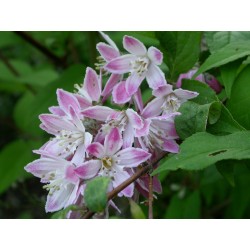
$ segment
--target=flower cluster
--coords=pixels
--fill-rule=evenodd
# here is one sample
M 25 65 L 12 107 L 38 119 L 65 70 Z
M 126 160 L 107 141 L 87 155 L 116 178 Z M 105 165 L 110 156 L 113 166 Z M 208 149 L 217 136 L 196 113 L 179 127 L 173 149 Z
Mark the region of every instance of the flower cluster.
M 199 94 L 179 88 L 174 90 L 172 86 L 166 82 L 165 76 L 159 66 L 163 60 L 163 54 L 155 47 L 146 48 L 143 43 L 131 36 L 123 36 L 123 47 L 128 53 L 122 54 L 112 40 L 106 34 L 101 33 L 107 43 L 96 44 L 100 55 L 97 65 L 98 73 L 92 68 L 87 68 L 83 84 L 75 86 L 76 90 L 73 94 L 58 88 L 57 92 L 58 106 L 49 107 L 50 114 L 43 114 L 39 116 L 41 123 L 40 127 L 52 136 L 51 140 L 34 152 L 40 155 L 40 159 L 33 161 L 26 166 L 25 170 L 40 178 L 45 188 L 48 192 L 46 207 L 46 212 L 53 212 L 74 204 L 84 204 L 84 192 L 87 181 L 98 176 L 108 176 L 111 180 L 108 191 L 115 188 L 131 176 L 137 167 L 142 167 L 155 161 L 165 152 L 178 153 L 179 148 L 177 142 L 178 136 L 175 129 L 174 118 L 179 115 L 178 108 L 187 100 L 195 97 Z M 136 189 L 145 196 L 148 192 L 148 179 L 143 176 L 120 192 L 118 196 L 132 197 Z M 139 85 L 147 83 L 154 97 L 144 103 Z M 161 193 L 161 186 L 157 177 L 153 177 L 153 192 Z M 116 109 L 104 105 L 109 98 L 116 105 Z M 102 82 L 107 79 L 106 83 Z

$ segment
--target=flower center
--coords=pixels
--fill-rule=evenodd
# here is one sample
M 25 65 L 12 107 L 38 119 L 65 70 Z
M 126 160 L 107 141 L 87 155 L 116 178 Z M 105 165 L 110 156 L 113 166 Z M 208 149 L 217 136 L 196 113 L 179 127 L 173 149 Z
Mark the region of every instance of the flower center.
M 180 108 L 181 104 L 180 100 L 176 97 L 177 96 L 173 94 L 169 94 L 166 98 L 166 100 L 162 107 L 163 111 L 170 112 L 175 112 Z
M 105 157 L 103 158 L 102 159 L 102 166 L 109 170 L 111 169 L 113 162 L 111 157 Z
M 148 58 L 146 57 L 138 57 L 136 60 L 131 62 L 131 66 L 133 71 L 135 72 L 140 76 L 142 76 L 144 72 L 145 72 L 149 69 L 148 68 L 150 62 Z

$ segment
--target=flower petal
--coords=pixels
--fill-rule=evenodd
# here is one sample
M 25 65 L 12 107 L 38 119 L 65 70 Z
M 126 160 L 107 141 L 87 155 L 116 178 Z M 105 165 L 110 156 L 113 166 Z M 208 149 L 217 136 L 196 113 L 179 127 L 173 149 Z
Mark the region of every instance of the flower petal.
M 136 93 L 135 93 L 133 97 L 134 99 L 134 104 L 136 105 L 136 109 L 141 113 L 143 109 L 143 102 L 140 88 L 139 87 Z
M 52 131 L 58 131 L 56 132 L 63 130 L 70 130 L 75 131 L 76 129 L 74 125 L 65 119 L 61 117 L 51 114 L 43 114 L 39 116 L 39 118 L 44 126 Z
M 162 146 L 164 151 L 165 151 L 173 153 L 178 153 L 179 151 L 179 146 L 176 142 L 175 140 L 164 140 L 164 142 Z
M 115 188 L 128 179 L 130 176 L 126 171 L 120 170 L 117 169 L 117 172 L 112 183 L 113 183 L 113 187 Z M 121 196 L 123 195 L 127 197 L 132 197 L 134 192 L 134 185 L 133 183 L 131 184 L 120 192 L 118 195 Z
M 117 74 L 111 74 L 110 78 L 108 80 L 105 85 L 104 89 L 101 95 L 103 96 L 103 98 L 102 102 L 103 102 L 107 99 L 108 95 L 112 92 L 113 89 L 116 84 L 117 83 L 118 83 L 121 77 L 121 75 Z
M 97 175 L 98 172 L 101 167 L 101 161 L 99 160 L 90 160 L 84 163 L 80 166 L 75 169 L 75 174 L 76 172 L 77 176 L 85 180 L 85 179 L 89 179 L 92 178 Z
M 100 33 L 102 36 L 109 44 L 110 45 L 118 51 L 120 50 L 118 48 L 112 39 L 106 34 L 104 32 L 100 32 Z
M 60 190 L 54 192 L 50 195 L 48 195 L 46 204 L 45 208 L 46 212 L 54 212 L 59 210 L 65 207 L 71 196 L 71 200 L 74 200 L 74 193 L 76 197 L 76 194 L 77 190 L 76 185 L 70 183 L 65 186 L 61 186 Z M 73 193 L 73 197 L 72 195 Z
M 86 73 L 84 80 L 83 88 L 89 95 L 93 101 L 98 101 L 100 97 L 101 93 L 100 81 L 99 81 L 97 73 L 91 68 L 87 66 Z
M 143 118 L 150 118 L 160 115 L 162 113 L 162 109 L 161 108 L 165 100 L 163 99 L 165 98 L 156 98 L 154 99 L 148 103 L 144 109 L 143 108 L 142 114 L 141 114 Z
M 82 95 L 76 94 L 75 95 L 75 96 L 80 106 L 81 111 L 83 109 L 89 108 L 88 107 L 92 106 L 92 102 L 91 102 L 90 98 L 85 98 L 87 97 Z
M 101 42 L 99 43 L 98 43 L 96 47 L 98 51 L 105 60 L 106 61 L 108 62 L 115 58 L 120 56 L 119 50 L 118 52 L 114 47 L 113 49 L 113 47 L 102 42 Z
M 58 106 L 53 106 L 49 108 L 49 110 L 52 114 L 60 116 L 64 116 L 67 114 Z
M 143 127 L 141 129 L 137 129 L 135 133 L 135 136 L 138 137 L 145 136 L 149 134 L 149 130 L 151 122 L 151 121 L 150 119 L 146 119 L 145 121 L 144 119 Z
M 132 125 L 133 124 L 128 123 L 126 127 L 125 126 L 125 131 L 123 133 L 123 147 L 121 148 L 125 148 L 132 147 L 132 145 L 134 142 L 134 129 Z
M 131 96 L 136 93 L 140 85 L 144 79 L 145 77 L 144 75 L 140 76 L 135 72 L 133 73 L 127 78 L 126 83 L 126 90 L 129 96 Z
M 149 87 L 153 89 L 157 89 L 162 86 L 167 84 L 164 73 L 163 73 L 159 67 L 154 64 L 151 63 L 146 74 L 146 77 Z
M 106 65 L 105 64 L 104 69 L 112 73 L 119 74 L 123 74 L 129 72 L 130 72 L 131 68 L 131 61 L 133 61 L 137 58 L 135 56 L 128 54 L 129 55 L 124 55 L 116 58 L 112 60 Z
M 80 113 L 87 117 L 98 120 L 99 121 L 106 121 L 107 118 L 111 115 L 116 112 L 116 111 L 108 107 L 100 106 L 95 106 L 88 108 Z
M 154 63 L 157 65 L 158 65 L 162 64 L 163 56 L 162 52 L 158 49 L 152 46 L 148 49 L 148 56 L 152 61 Z
M 58 102 L 61 108 L 65 113 L 69 113 L 69 107 L 71 106 L 77 111 L 81 110 L 80 109 L 80 106 L 76 98 L 72 93 L 65 91 L 61 89 L 57 89 L 57 96 Z
M 153 90 L 152 94 L 157 97 L 163 97 L 173 92 L 173 89 L 172 85 L 168 84 L 164 85 L 160 87 L 157 89 Z
M 87 147 L 87 153 L 88 153 L 98 158 L 102 158 L 104 156 L 105 152 L 103 145 L 98 142 L 95 142 L 91 144 Z
M 123 81 L 119 83 L 114 87 L 112 94 L 113 100 L 116 104 L 123 104 L 130 101 L 131 98 L 132 97 L 127 94 L 125 86 L 126 82 L 124 81 Z
M 195 98 L 196 97 L 200 94 L 199 93 L 191 91 L 181 89 L 181 88 L 174 90 L 174 94 L 180 99 L 182 103 L 189 99 Z
M 131 148 L 127 148 L 120 151 L 116 154 L 116 158 L 118 161 L 118 165 L 120 165 L 126 167 L 136 167 L 147 160 L 151 157 L 151 154 L 142 149 L 130 147 Z
M 115 154 L 121 147 L 123 143 L 121 134 L 118 128 L 114 127 L 116 128 L 112 128 L 108 135 L 105 138 L 104 144 L 104 148 L 106 155 L 111 156 Z
M 128 118 L 129 122 L 132 126 L 133 128 L 137 129 L 141 129 L 143 126 L 143 121 L 139 114 L 132 109 L 127 109 L 126 112 L 126 114 Z
M 129 36 L 124 36 L 123 41 L 123 46 L 129 53 L 140 56 L 145 55 L 147 52 L 146 48 L 142 42 L 141 42 L 137 39 L 133 37 Z

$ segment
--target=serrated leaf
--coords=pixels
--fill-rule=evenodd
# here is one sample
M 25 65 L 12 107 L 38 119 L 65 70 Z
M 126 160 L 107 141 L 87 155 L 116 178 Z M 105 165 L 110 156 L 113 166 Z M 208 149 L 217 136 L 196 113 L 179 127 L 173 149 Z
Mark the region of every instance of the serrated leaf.
M 186 139 L 188 137 L 197 132 L 202 132 L 206 131 L 207 123 L 213 124 L 219 119 L 220 115 L 221 106 L 220 102 L 215 102 L 208 104 L 200 105 L 191 101 L 183 104 L 178 111 L 182 114 L 181 115 L 176 117 L 175 120 L 175 125 L 177 133 L 182 140 Z
M 138 204 L 131 199 L 129 199 L 130 207 L 131 214 L 134 219 L 146 219 L 146 217 L 141 208 Z
M 241 125 L 247 129 L 250 129 L 250 114 L 249 110 L 250 102 L 250 94 L 249 96 L 250 88 L 250 83 L 249 85 L 250 77 L 250 65 L 248 65 L 238 76 L 236 79 L 232 88 L 231 97 L 226 104 L 226 106 L 229 110 L 233 116 L 240 124 Z
M 158 167 L 153 173 L 154 175 L 163 171 L 170 170 L 184 169 L 187 170 L 200 170 L 205 168 L 219 161 L 229 159 L 241 160 L 244 159 L 250 159 L 250 132 L 246 131 L 238 132 L 229 135 L 223 136 L 215 136 L 205 132 L 198 133 L 191 136 L 184 141 L 180 146 L 180 153 L 171 156 L 166 159 L 163 164 Z
M 110 178 L 106 177 L 96 177 L 96 178 L 88 182 L 85 190 L 84 195 L 86 205 L 91 211 L 96 212 L 100 212 L 104 210 L 107 204 L 107 190 L 110 180 Z
M 200 51 L 201 32 L 156 32 L 156 36 L 159 40 L 164 53 L 164 60 L 168 67 L 170 71 L 168 77 L 169 80 L 175 82 L 180 74 L 188 71 L 194 66 L 198 59 Z
M 250 55 L 250 43 L 248 42 L 233 42 L 235 43 L 231 43 L 212 54 L 207 58 L 207 59 L 201 66 L 193 77 L 193 79 L 199 75 L 200 74 L 213 68 L 218 67 L 224 65 L 228 63 L 247 56 Z

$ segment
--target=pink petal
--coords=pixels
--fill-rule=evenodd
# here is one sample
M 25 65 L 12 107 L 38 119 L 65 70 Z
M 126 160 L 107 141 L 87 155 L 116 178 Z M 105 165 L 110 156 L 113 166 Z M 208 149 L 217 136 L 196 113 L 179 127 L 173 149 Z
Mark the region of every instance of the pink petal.
M 149 118 L 157 116 L 161 114 L 162 113 L 162 109 L 161 108 L 165 100 L 163 99 L 165 98 L 156 98 L 154 99 L 146 105 L 146 106 L 143 110 L 141 115 L 142 115 L 143 118 Z
M 102 43 L 98 43 L 96 47 L 98 51 L 105 60 L 106 61 L 108 62 L 117 57 L 120 56 L 119 50 L 118 52 L 115 48 L 114 48 L 111 46 L 101 42 Z
M 106 155 L 111 156 L 115 154 L 121 147 L 123 143 L 121 134 L 118 128 L 114 127 L 116 128 L 112 128 L 109 134 L 105 137 L 104 146 L 105 151 Z
M 141 113 L 143 109 L 144 104 L 143 106 L 143 102 L 140 88 L 139 87 L 136 93 L 135 93 L 133 97 L 134 97 L 134 104 L 136 105 L 137 111 L 138 109 Z
M 76 129 L 74 125 L 65 119 L 57 116 L 56 115 L 48 114 L 43 114 L 39 116 L 39 118 L 43 124 L 44 125 L 48 128 L 53 130 L 59 132 L 62 130 L 70 130 L 75 131 Z
M 118 161 L 118 165 L 120 165 L 126 167 L 136 167 L 147 160 L 151 157 L 151 154 L 142 149 L 138 148 L 134 148 L 130 147 L 122 150 L 116 154 L 117 159 Z
M 95 142 L 91 144 L 87 147 L 87 152 L 92 155 L 98 158 L 101 158 L 105 156 L 105 151 L 103 145 L 102 146 L 99 142 Z
M 165 140 L 163 144 L 163 150 L 169 152 L 174 153 L 178 153 L 179 151 L 179 146 L 176 142 L 175 140 Z
M 89 108 L 88 107 L 92 106 L 92 102 L 87 98 L 84 96 L 78 95 L 80 94 L 75 94 L 75 96 L 80 106 L 81 111 L 83 109 Z
M 75 173 L 81 178 L 85 180 L 85 179 L 89 179 L 92 178 L 97 175 L 98 172 L 101 167 L 101 161 L 99 160 L 91 160 L 84 163 L 80 166 L 75 169 Z
M 129 122 L 133 127 L 135 129 L 141 129 L 143 126 L 143 121 L 142 119 L 137 112 L 136 112 L 132 109 L 127 109 L 126 112 L 126 114 L 129 120 Z
M 144 125 L 141 129 L 137 129 L 135 135 L 137 137 L 145 136 L 149 134 L 149 130 L 151 122 L 151 121 L 150 119 L 146 119 L 145 121 L 144 119 Z
M 81 132 L 85 132 L 85 126 L 84 128 L 83 124 L 78 115 L 78 113 L 76 113 L 74 109 L 70 106 L 69 108 L 69 112 L 71 117 L 74 124 L 75 126 L 76 124 L 77 129 L 83 131 Z
M 164 73 L 163 73 L 159 67 L 152 63 L 151 63 L 146 74 L 146 77 L 149 87 L 153 89 L 157 89 L 162 86 L 167 84 Z
M 84 144 L 82 144 L 77 147 L 73 157 L 71 160 L 71 162 L 77 166 L 78 165 L 82 164 L 85 159 L 86 148 Z
M 163 59 L 163 55 L 161 51 L 158 49 L 152 46 L 148 49 L 148 56 L 152 62 L 156 64 L 156 65 L 160 65 L 161 64 Z
M 124 81 L 123 81 L 119 83 L 114 87 L 112 94 L 114 103 L 119 104 L 123 104 L 130 101 L 131 98 L 132 97 L 127 94 L 125 86 L 126 82 Z
M 76 199 L 77 188 L 79 188 L 75 185 L 73 184 L 69 184 L 65 187 L 61 187 L 60 190 L 56 191 L 50 195 L 48 195 L 46 204 L 45 208 L 46 212 L 54 212 L 66 207 L 66 206 L 69 202 L 69 199 L 74 200 L 75 197 Z
M 123 46 L 129 53 L 140 56 L 145 55 L 147 52 L 146 48 L 142 42 L 141 42 L 137 39 L 133 37 L 129 36 L 124 36 L 123 41 Z
M 153 90 L 152 94 L 157 97 L 163 97 L 173 92 L 173 89 L 172 85 L 168 84 L 164 85 L 160 87 L 157 89 Z
M 134 142 L 134 130 L 133 126 L 129 123 L 128 123 L 125 128 L 125 131 L 123 133 L 123 148 L 122 146 L 123 150 L 125 148 L 132 147 L 132 145 Z
M 69 107 L 72 106 L 76 111 L 80 110 L 80 107 L 78 102 L 76 98 L 73 94 L 68 92 L 61 89 L 58 89 L 57 92 L 57 96 L 58 102 L 60 106 L 65 113 L 68 113 L 69 111 Z
M 76 184 L 77 183 L 79 178 L 78 177 L 75 172 L 75 168 L 74 166 L 71 166 L 67 167 L 65 174 L 65 179 L 73 184 Z
M 111 75 L 106 84 L 105 85 L 104 89 L 101 95 L 104 97 L 102 101 L 103 102 L 107 99 L 108 95 L 112 92 L 113 89 L 116 84 L 117 83 L 118 83 L 121 77 L 119 74 L 111 74 Z
M 199 94 L 199 93 L 191 91 L 181 89 L 181 88 L 174 90 L 174 94 L 182 101 L 186 101 L 186 100 L 194 98 L 198 96 Z
M 112 73 L 118 74 L 122 74 L 130 72 L 131 68 L 131 61 L 133 61 L 137 58 L 135 56 L 131 55 L 125 55 L 118 57 L 112 60 L 105 66 L 104 65 L 104 69 Z
M 86 70 L 86 74 L 84 80 L 83 88 L 89 95 L 93 101 L 98 101 L 100 97 L 101 93 L 101 89 L 100 84 L 97 73 L 91 68 L 89 66 Z
M 128 179 L 131 176 L 125 171 L 120 170 L 118 171 L 117 169 L 117 173 L 114 177 L 114 179 L 112 183 L 113 183 L 113 187 L 115 188 Z M 131 184 L 120 192 L 118 195 L 121 196 L 123 195 L 127 197 L 132 197 L 134 192 L 134 185 L 133 183 Z
M 49 110 L 52 114 L 60 116 L 65 116 L 66 115 L 64 111 L 58 106 L 53 106 L 49 108 Z
M 109 44 L 110 45 L 119 52 L 119 50 L 115 43 L 114 42 L 108 35 L 103 32 L 100 32 L 100 33 L 102 36 Z
M 153 190 L 159 194 L 163 193 L 162 192 L 162 186 L 160 180 L 156 177 L 158 176 L 154 176 L 153 179 Z
M 80 113 L 89 118 L 95 119 L 99 121 L 106 121 L 107 118 L 111 115 L 116 112 L 116 111 L 108 107 L 100 106 L 95 106 L 88 108 Z
M 139 87 L 143 80 L 144 80 L 145 76 L 140 76 L 135 72 L 133 73 L 127 78 L 126 83 L 126 90 L 128 94 L 129 95 L 131 96 L 136 93 Z

